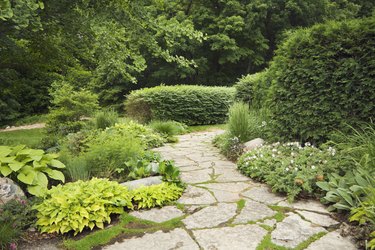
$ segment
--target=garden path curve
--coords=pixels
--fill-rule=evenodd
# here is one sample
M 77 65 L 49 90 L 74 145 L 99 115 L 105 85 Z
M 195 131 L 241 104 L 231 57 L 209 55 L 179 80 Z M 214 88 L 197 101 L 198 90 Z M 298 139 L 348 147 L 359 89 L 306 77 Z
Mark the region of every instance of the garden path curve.
M 332 218 L 323 205 L 315 201 L 302 201 L 291 204 L 287 202 L 285 197 L 272 194 L 266 185 L 256 183 L 237 172 L 235 164 L 225 159 L 211 143 L 214 136 L 223 131 L 212 131 L 210 132 L 200 132 L 179 136 L 179 142 L 175 144 L 169 144 L 154 150 L 161 153 L 164 159 L 171 159 L 180 167 L 182 180 L 188 184 L 187 188 L 182 196 L 178 201 L 179 205 L 133 212 L 132 215 L 142 219 L 161 222 L 180 217 L 184 226 L 168 232 L 160 231 L 129 239 L 109 245 L 103 248 L 108 250 L 127 249 L 151 249 L 155 250 L 176 249 L 231 249 L 274 249 L 278 246 L 312 250 L 332 250 L 339 249 L 352 250 L 356 249 L 350 240 L 341 236 L 337 230 L 339 223 Z

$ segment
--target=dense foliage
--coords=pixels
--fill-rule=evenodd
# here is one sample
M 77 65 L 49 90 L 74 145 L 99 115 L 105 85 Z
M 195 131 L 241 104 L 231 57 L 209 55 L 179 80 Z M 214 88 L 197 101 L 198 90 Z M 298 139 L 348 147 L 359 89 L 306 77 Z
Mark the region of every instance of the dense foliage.
M 232 84 L 239 76 L 249 73 L 253 73 L 265 67 L 272 56 L 277 43 L 283 36 L 283 32 L 298 27 L 304 27 L 329 19 L 344 19 L 371 15 L 375 2 L 367 0 L 311 0 L 301 1 L 297 0 L 277 1 L 268 0 L 192 1 L 103 1 L 77 1 L 5 0 L 1 2 L 0 23 L 0 89 L 0 123 L 4 124 L 15 118 L 28 114 L 46 111 L 49 101 L 48 90 L 54 80 L 65 80 L 76 86 L 89 87 L 97 92 L 102 104 L 118 106 L 123 103 L 123 96 L 133 89 L 161 84 L 194 83 L 214 85 L 223 84 Z
M 289 200 L 293 200 L 298 195 L 312 195 L 317 192 L 318 188 L 316 182 L 321 181 L 327 178 L 327 173 L 336 172 L 339 167 L 333 160 L 337 157 L 335 149 L 329 148 L 321 150 L 307 144 L 302 147 L 298 142 L 281 144 L 277 143 L 264 146 L 251 151 L 241 156 L 238 162 L 238 169 L 244 174 L 259 181 L 263 181 L 270 185 L 273 191 L 287 193 Z
M 324 141 L 332 130 L 344 128 L 345 123 L 357 124 L 363 121 L 369 121 L 375 115 L 375 105 L 368 105 L 375 102 L 374 74 L 375 70 L 375 17 L 366 19 L 341 22 L 330 22 L 314 26 L 308 29 L 301 29 L 294 32 L 288 38 L 279 48 L 269 71 L 273 84 L 272 89 L 271 108 L 275 135 L 284 140 L 296 139 L 303 140 Z
M 0 146 L 0 172 L 2 176 L 8 176 L 16 182 L 24 185 L 27 187 L 27 191 L 32 195 L 41 196 L 47 188 L 49 182 L 48 177 L 52 179 L 64 182 L 65 178 L 63 174 L 59 169 L 65 168 L 65 165 L 55 158 L 59 156 L 55 154 L 47 154 L 42 150 L 29 149 L 22 145 L 14 147 Z
M 234 89 L 225 87 L 214 87 L 194 86 L 180 85 L 178 86 L 160 86 L 152 88 L 147 88 L 131 92 L 127 99 L 125 104 L 127 113 L 130 116 L 142 121 L 148 121 L 152 119 L 167 120 L 173 120 L 191 125 L 206 124 L 213 124 L 222 123 L 225 121 L 228 109 L 234 98 Z
M 94 178 L 88 182 L 80 181 L 69 183 L 63 186 L 56 186 L 47 192 L 43 202 L 33 207 L 37 210 L 37 224 L 40 228 L 42 232 L 54 233 L 54 232 L 62 234 L 73 230 L 75 234 L 81 232 L 86 227 L 92 230 L 95 226 L 100 228 L 104 228 L 104 223 L 111 221 L 110 214 L 122 214 L 124 207 L 132 208 L 131 195 L 127 188 L 120 185 L 116 182 L 112 182 L 104 179 L 98 179 Z
M 177 199 L 181 196 L 183 189 L 174 184 L 164 183 L 149 187 L 143 187 L 130 191 L 125 187 L 117 183 L 103 179 L 94 178 L 89 181 L 80 181 L 69 183 L 63 186 L 59 185 L 54 187 L 48 191 L 42 203 L 33 206 L 37 211 L 37 221 L 36 223 L 42 232 L 55 233 L 63 234 L 73 230 L 75 235 L 87 228 L 93 229 L 95 227 L 103 228 L 105 223 L 111 223 L 111 214 L 120 214 L 124 212 L 124 209 L 143 208 L 151 208 L 157 206 L 161 206 Z

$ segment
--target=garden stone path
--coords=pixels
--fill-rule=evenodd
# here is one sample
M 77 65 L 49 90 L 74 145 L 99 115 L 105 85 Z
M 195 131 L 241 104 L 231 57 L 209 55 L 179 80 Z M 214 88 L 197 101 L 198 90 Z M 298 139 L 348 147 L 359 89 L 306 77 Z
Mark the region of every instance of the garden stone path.
M 212 250 L 255 249 L 261 244 L 260 249 L 274 249 L 275 245 L 293 249 L 292 248 L 304 246 L 310 250 L 356 249 L 355 245 L 347 238 L 340 236 L 337 229 L 339 222 L 335 221 L 323 205 L 315 201 L 300 201 L 290 204 L 286 201 L 286 197 L 277 195 L 271 192 L 267 185 L 257 183 L 237 172 L 235 164 L 225 159 L 211 143 L 213 138 L 224 131 L 217 130 L 209 132 L 200 132 L 179 136 L 179 142 L 175 144 L 169 144 L 154 150 L 161 154 L 164 159 L 173 159 L 181 171 L 181 178 L 188 185 L 181 198 L 177 201 L 178 205 L 133 212 L 132 216 L 156 222 L 161 222 L 175 218 L 182 219 L 183 226 L 167 232 L 159 231 L 152 233 L 147 233 L 140 237 L 136 237 L 103 247 L 106 249 L 116 250 L 123 249 L 151 249 L 155 250 L 178 249 L 207 249 Z

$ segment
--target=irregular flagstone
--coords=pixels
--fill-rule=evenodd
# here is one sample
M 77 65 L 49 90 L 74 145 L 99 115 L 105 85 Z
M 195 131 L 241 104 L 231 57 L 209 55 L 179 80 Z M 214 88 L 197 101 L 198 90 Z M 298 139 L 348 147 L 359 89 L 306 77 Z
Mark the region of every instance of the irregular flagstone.
M 339 249 L 344 250 L 356 250 L 357 248 L 354 243 L 350 241 L 350 239 L 342 237 L 337 231 L 332 231 L 334 232 L 330 232 L 316 241 L 310 244 L 306 249 L 307 250 L 335 250 Z
M 216 206 L 210 206 L 203 209 L 193 214 L 182 220 L 188 229 L 199 228 L 205 228 L 214 227 L 226 222 L 230 219 L 235 216 L 237 207 L 236 203 L 230 204 L 224 203 L 220 203 Z
M 262 240 L 265 235 L 268 234 L 266 230 L 256 225 L 241 225 L 233 227 L 227 227 L 210 229 L 198 230 L 194 230 L 193 233 L 198 243 L 203 249 L 216 250 L 233 250 L 237 249 L 246 250 L 255 250 Z
M 286 247 L 293 248 L 308 239 L 312 236 L 320 232 L 327 232 L 324 228 L 312 225 L 311 223 L 304 220 L 299 216 L 297 214 L 289 213 L 289 216 L 284 219 L 283 221 L 276 224 L 276 228 L 271 234 L 271 241 L 275 244 L 280 245 Z
M 155 208 L 148 210 L 143 210 L 130 212 L 130 216 L 131 215 L 140 219 L 147 220 L 159 223 L 167 221 L 177 217 L 180 217 L 184 215 L 184 213 L 176 207 L 174 206 L 166 206 L 159 209 L 160 208 Z
M 308 211 L 297 211 L 298 213 L 306 219 L 315 224 L 322 225 L 320 226 L 328 227 L 333 226 L 339 224 L 339 222 L 333 219 L 329 216 L 328 215 L 324 215 Z
M 276 204 L 281 201 L 286 199 L 285 197 L 276 195 L 276 194 L 270 192 L 266 186 L 262 186 L 258 187 L 254 187 L 247 191 L 242 193 L 242 195 L 256 201 L 264 203 L 270 205 Z
M 249 181 L 250 179 L 248 177 L 244 176 L 237 171 L 238 170 L 233 169 L 219 168 L 215 168 L 215 175 L 219 175 L 218 176 L 215 180 L 218 182 L 230 182 L 245 181 Z
M 201 170 L 203 169 L 198 166 L 185 166 L 183 167 L 179 167 L 180 172 L 187 172 L 199 170 Z
M 261 224 L 266 225 L 272 227 L 277 223 L 276 219 L 267 219 L 262 222 L 258 222 L 257 224 Z
M 288 203 L 287 201 L 283 201 L 278 204 L 280 206 L 293 208 L 294 209 L 303 210 L 321 213 L 329 214 L 329 213 L 326 208 L 327 207 L 318 201 L 312 200 L 301 200 L 293 203 Z
M 202 188 L 198 188 L 193 186 L 188 186 L 184 193 L 183 194 L 177 202 L 179 203 L 186 204 L 196 205 L 207 204 L 211 204 L 216 203 L 216 199 L 212 196 L 210 192 Z
M 253 185 L 251 183 L 239 182 L 236 183 L 214 183 L 204 184 L 200 184 L 198 185 L 204 187 L 208 188 L 213 191 L 213 190 L 217 190 L 233 192 L 239 193 L 244 190 L 252 186 Z
M 261 203 L 249 200 L 246 200 L 245 206 L 244 207 L 241 211 L 239 215 L 234 219 L 233 223 L 237 224 L 240 223 L 247 223 L 251 221 L 255 221 L 263 219 L 267 217 L 271 217 L 275 215 L 277 213 L 276 212 L 265 205 Z
M 219 202 L 235 202 L 241 199 L 241 196 L 240 198 L 239 193 L 232 192 L 220 190 L 211 189 L 213 190 L 210 190 L 214 195 Z
M 213 164 L 215 168 L 224 168 L 229 169 L 227 168 L 233 169 L 237 169 L 237 165 L 234 163 L 229 161 L 217 160 L 212 162 L 214 163 Z
M 191 184 L 197 183 L 201 183 L 211 181 L 211 176 L 213 172 L 212 169 L 204 169 L 200 170 L 186 172 L 182 172 L 180 176 L 182 181 L 186 182 L 187 183 L 193 183 Z
M 174 229 L 173 231 L 167 232 L 158 231 L 154 233 L 150 234 L 146 234 L 139 238 L 126 239 L 126 240 L 120 243 L 118 242 L 112 245 L 104 247 L 103 249 L 108 250 L 121 250 L 125 249 L 130 250 L 149 249 L 156 250 L 175 249 L 188 250 L 198 250 L 199 248 L 198 246 L 185 230 L 181 229 Z
M 187 159 L 177 159 L 179 160 L 174 160 L 176 165 L 176 166 L 180 167 L 195 166 L 199 166 L 197 165 L 199 164 L 194 161 Z

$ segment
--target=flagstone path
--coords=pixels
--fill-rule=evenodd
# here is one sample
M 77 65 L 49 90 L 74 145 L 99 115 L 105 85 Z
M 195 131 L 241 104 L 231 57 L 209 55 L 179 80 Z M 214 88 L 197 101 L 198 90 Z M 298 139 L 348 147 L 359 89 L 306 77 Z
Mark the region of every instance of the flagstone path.
M 155 209 L 132 212 L 132 216 L 160 223 L 178 217 L 182 218 L 184 226 L 168 232 L 160 231 L 129 239 L 104 247 L 109 250 L 128 249 L 151 249 L 155 250 L 180 249 L 238 250 L 247 249 L 255 249 L 261 244 L 273 250 L 275 245 L 291 248 L 304 245 L 308 250 L 332 250 L 339 249 L 352 250 L 357 249 L 348 238 L 341 237 L 337 229 L 339 225 L 319 202 L 313 201 L 300 201 L 290 205 L 284 197 L 272 193 L 266 185 L 256 183 L 237 172 L 235 164 L 225 159 L 211 143 L 214 136 L 223 131 L 193 133 L 180 136 L 178 143 L 169 145 L 156 149 L 166 159 L 174 160 L 176 165 L 180 167 L 182 180 L 188 184 L 187 188 L 182 196 L 178 201 L 179 206 L 169 206 L 159 209 Z M 312 236 L 319 239 L 313 241 Z

